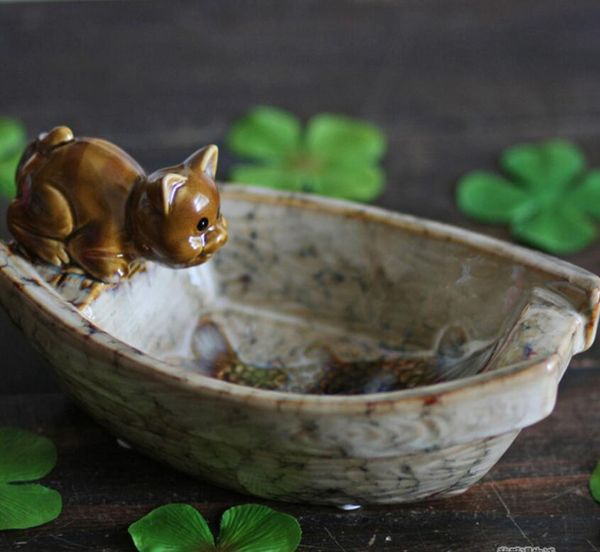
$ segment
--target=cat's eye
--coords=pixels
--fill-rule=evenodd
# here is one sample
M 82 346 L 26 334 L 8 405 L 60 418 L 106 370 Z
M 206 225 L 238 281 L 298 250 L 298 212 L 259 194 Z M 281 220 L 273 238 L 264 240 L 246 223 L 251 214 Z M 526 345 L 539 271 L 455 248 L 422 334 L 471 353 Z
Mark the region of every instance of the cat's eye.
M 197 229 L 202 232 L 203 231 L 207 229 L 209 225 L 209 222 L 207 218 L 205 217 L 204 217 L 198 222 L 197 226 Z

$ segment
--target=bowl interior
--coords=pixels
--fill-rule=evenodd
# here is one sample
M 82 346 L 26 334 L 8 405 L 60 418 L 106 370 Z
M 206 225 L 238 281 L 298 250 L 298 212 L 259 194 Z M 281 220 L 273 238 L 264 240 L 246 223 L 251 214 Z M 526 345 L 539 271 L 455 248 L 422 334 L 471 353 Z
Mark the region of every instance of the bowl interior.
M 222 208 L 230 225 L 230 241 L 209 264 L 182 272 L 152 265 L 122 285 L 102 292 L 82 312 L 101 328 L 147 354 L 180 366 L 234 382 L 263 388 L 310 393 L 352 394 L 393 390 L 454 379 L 495 368 L 493 357 L 537 287 L 557 288 L 554 277 L 543 270 L 520 263 L 503 254 L 470 245 L 414 219 L 337 203 L 317 202 L 296 198 L 224 193 Z

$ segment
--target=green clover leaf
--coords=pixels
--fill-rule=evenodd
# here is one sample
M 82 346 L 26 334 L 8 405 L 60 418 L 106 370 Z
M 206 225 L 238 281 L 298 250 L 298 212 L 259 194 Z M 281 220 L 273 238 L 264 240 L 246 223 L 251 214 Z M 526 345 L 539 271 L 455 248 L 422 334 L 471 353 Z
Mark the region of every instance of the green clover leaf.
M 301 126 L 299 121 L 292 115 L 282 110 L 264 106 L 256 108 L 234 124 L 228 135 L 228 145 L 231 150 L 242 156 L 262 161 L 278 160 L 286 155 L 291 154 L 300 146 L 301 136 Z
M 233 166 L 229 180 L 272 188 L 316 193 L 360 201 L 369 201 L 381 194 L 385 181 L 385 174 L 378 164 L 385 153 L 387 147 L 385 138 L 381 131 L 371 124 L 347 117 L 330 114 L 319 114 L 312 118 L 303 133 L 299 120 L 290 113 L 273 107 L 262 106 L 256 108 L 234 124 L 226 137 L 228 146 L 235 154 L 254 160 L 259 164 L 244 164 Z
M 589 487 L 593 498 L 598 502 L 600 502 L 600 460 L 596 466 L 591 476 L 589 483 Z
M 143 552 L 202 552 L 214 549 L 214 539 L 206 521 L 196 509 L 186 504 L 169 504 L 155 509 L 129 527 L 129 532 L 138 551 Z
M 198 511 L 188 504 L 169 504 L 155 509 L 128 528 L 138 552 L 293 552 L 298 547 L 301 537 L 301 529 L 296 519 L 291 516 L 277 512 L 265 506 L 251 504 L 230 508 L 222 516 L 219 535 L 216 543 L 206 521 Z
M 548 189 L 557 190 L 563 190 L 583 171 L 585 164 L 585 158 L 577 147 L 563 140 L 554 140 L 540 144 L 531 144 L 514 146 L 504 151 L 501 157 L 501 164 L 504 170 L 518 182 L 533 191 L 538 190 L 542 192 Z
M 29 528 L 44 524 L 58 517 L 62 509 L 62 500 L 58 492 L 38 484 L 24 483 L 42 478 L 54 468 L 57 460 L 56 448 L 50 440 L 30 432 L 11 428 L 1 428 L 0 433 L 0 530 Z
M 579 251 L 593 242 L 597 235 L 597 228 L 592 219 L 600 219 L 600 171 L 592 171 L 584 175 L 585 159 L 580 149 L 560 139 L 544 143 L 520 145 L 509 148 L 503 152 L 500 163 L 508 178 L 487 172 L 476 171 L 461 177 L 457 190 L 457 205 L 464 213 L 484 223 L 509 223 L 512 234 L 523 242 L 555 254 L 563 254 Z
M 0 194 L 9 197 L 13 197 L 15 193 L 15 175 L 17 166 L 26 144 L 26 134 L 23 125 L 17 121 L 5 118 L 0 118 Z

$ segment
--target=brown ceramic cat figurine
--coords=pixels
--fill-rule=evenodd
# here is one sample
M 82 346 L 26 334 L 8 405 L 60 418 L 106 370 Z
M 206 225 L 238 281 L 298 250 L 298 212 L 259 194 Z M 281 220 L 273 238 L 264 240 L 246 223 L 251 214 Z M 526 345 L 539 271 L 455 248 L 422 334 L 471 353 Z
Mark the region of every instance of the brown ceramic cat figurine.
M 201 264 L 210 258 L 227 240 L 227 224 L 220 212 L 220 197 L 214 181 L 219 149 L 213 145 L 200 149 L 179 165 L 161 169 L 148 176 L 133 158 L 112 143 L 96 138 L 75 138 L 69 128 L 61 126 L 39 136 L 25 151 L 17 169 L 17 196 L 9 206 L 7 217 L 9 230 L 27 252 L 53 265 L 77 265 L 95 278 L 105 282 L 115 282 L 128 275 L 141 260 L 146 259 L 174 267 L 187 267 Z

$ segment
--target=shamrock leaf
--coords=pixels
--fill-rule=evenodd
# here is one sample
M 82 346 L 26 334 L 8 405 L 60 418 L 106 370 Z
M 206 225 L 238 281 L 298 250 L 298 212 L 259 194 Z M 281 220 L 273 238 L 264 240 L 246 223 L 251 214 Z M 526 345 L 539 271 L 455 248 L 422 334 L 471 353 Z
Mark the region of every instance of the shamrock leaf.
M 555 140 L 540 144 L 519 145 L 509 148 L 502 153 L 501 164 L 504 170 L 516 180 L 521 182 L 531 190 L 564 189 L 583 171 L 585 164 L 585 158 L 578 148 L 567 142 L 560 140 Z
M 155 509 L 129 527 L 129 532 L 137 549 L 141 552 L 160 552 L 164 551 L 183 552 L 202 552 L 206 550 L 214 550 L 214 539 L 206 521 L 196 509 L 186 504 L 169 504 Z
M 592 495 L 594 499 L 598 502 L 600 502 L 600 460 L 596 466 L 593 472 L 589 482 L 589 487 Z
M 284 156 L 292 153 L 300 146 L 301 134 L 301 126 L 299 121 L 292 115 L 281 110 L 268 107 L 258 107 L 234 124 L 228 135 L 228 144 L 231 150 L 242 156 L 262 161 L 279 160 Z
M 232 507 L 224 513 L 221 520 L 220 530 L 217 549 L 226 551 L 237 552 L 292 552 L 298 547 L 301 537 L 301 529 L 296 519 L 291 516 L 277 512 L 267 507 L 254 504 Z
M 188 504 L 170 504 L 157 508 L 130 526 L 129 531 L 138 552 L 293 552 L 297 547 L 301 538 L 301 532 L 298 522 L 291 516 L 277 512 L 265 506 L 251 504 L 231 508 L 224 513 L 221 520 L 220 531 L 216 544 L 207 523 L 200 513 Z
M 500 163 L 509 178 L 486 172 L 476 171 L 468 174 L 459 181 L 457 192 L 457 204 L 464 213 L 484 223 L 507 223 L 515 237 L 531 245 L 555 254 L 575 252 L 588 246 L 597 236 L 597 228 L 592 219 L 600 219 L 600 171 L 592 171 L 584 176 L 585 159 L 580 150 L 568 142 L 557 140 L 539 144 L 530 144 L 511 147 L 503 152 Z
M 17 166 L 26 144 L 26 135 L 24 127 L 18 122 L 7 118 L 0 118 L 0 195 L 4 195 L 7 197 L 13 197 L 15 193 L 15 175 Z
M 0 431 L 0 529 L 23 529 L 38 526 L 53 520 L 60 514 L 62 507 L 61 497 L 58 492 L 38 484 L 22 483 L 42 478 L 52 470 L 56 463 L 57 457 L 56 448 L 50 440 L 27 431 L 3 427 Z
M 386 148 L 385 139 L 380 131 L 372 125 L 345 117 L 327 114 L 322 114 L 314 117 L 309 121 L 306 132 L 306 148 L 316 159 L 321 159 L 325 162 L 336 161 L 343 165 L 354 166 L 362 166 L 366 163 L 377 163 L 384 155 Z
M 384 186 L 385 176 L 378 164 L 386 151 L 386 141 L 382 133 L 371 124 L 339 115 L 321 114 L 312 118 L 303 133 L 299 120 L 288 112 L 272 107 L 263 106 L 256 108 L 233 125 L 227 137 L 228 147 L 238 155 L 252 159 L 259 164 L 245 164 L 234 166 L 230 174 L 230 179 L 237 182 L 287 190 L 319 193 L 325 195 L 363 201 L 368 201 L 380 194 Z

